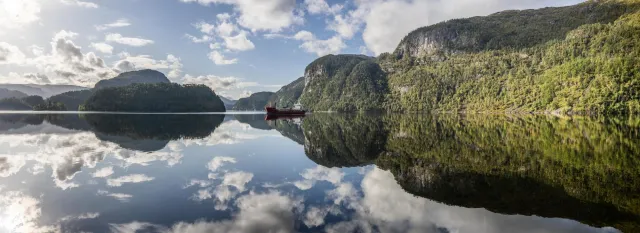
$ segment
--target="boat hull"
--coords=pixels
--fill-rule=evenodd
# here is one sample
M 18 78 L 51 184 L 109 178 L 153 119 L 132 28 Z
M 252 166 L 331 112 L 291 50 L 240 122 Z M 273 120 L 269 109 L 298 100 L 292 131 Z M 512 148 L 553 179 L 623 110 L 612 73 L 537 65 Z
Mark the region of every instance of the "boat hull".
M 278 109 L 271 107 L 270 107 L 265 108 L 265 109 L 268 115 L 284 115 L 282 116 L 288 115 L 297 116 L 306 114 L 306 111 L 304 110 L 285 109 Z

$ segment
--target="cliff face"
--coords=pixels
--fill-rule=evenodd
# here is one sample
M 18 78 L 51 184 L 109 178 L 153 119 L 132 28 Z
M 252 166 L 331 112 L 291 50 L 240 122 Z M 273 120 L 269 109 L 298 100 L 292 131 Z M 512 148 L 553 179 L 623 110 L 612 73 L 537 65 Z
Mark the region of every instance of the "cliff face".
M 409 34 L 401 41 L 394 54 L 399 57 L 407 56 L 412 57 L 421 57 L 435 55 L 446 55 L 469 52 L 476 52 L 495 49 L 522 49 L 545 43 L 552 40 L 563 40 L 568 32 L 586 24 L 601 23 L 611 23 L 627 11 L 620 1 L 589 1 L 573 6 L 537 9 L 533 10 L 515 10 L 500 12 L 484 17 L 476 17 L 464 19 L 456 19 L 417 29 Z
M 387 90 L 386 76 L 378 64 L 374 63 L 372 58 L 360 55 L 328 55 L 318 59 L 310 64 L 306 69 L 304 78 L 305 86 L 300 98 L 300 102 L 306 109 L 318 111 L 363 111 L 380 109 L 383 101 L 384 94 Z

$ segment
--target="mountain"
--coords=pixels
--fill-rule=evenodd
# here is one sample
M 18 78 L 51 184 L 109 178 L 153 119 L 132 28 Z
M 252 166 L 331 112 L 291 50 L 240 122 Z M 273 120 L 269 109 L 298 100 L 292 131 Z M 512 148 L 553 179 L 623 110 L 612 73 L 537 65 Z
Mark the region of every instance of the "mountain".
M 615 113 L 640 113 L 640 57 L 640 4 L 638 0 L 592 0 L 572 6 L 501 12 L 486 16 L 451 20 L 414 30 L 403 39 L 393 53 L 383 53 L 376 58 L 354 55 L 327 55 L 312 62 L 305 70 L 303 92 L 297 100 L 307 109 L 317 111 L 340 111 L 347 112 L 373 110 L 382 110 L 397 112 L 520 112 L 586 114 Z M 295 102 L 295 97 L 289 97 L 283 102 L 277 94 L 272 101 L 287 103 Z M 290 86 L 301 85 L 297 79 Z
M 85 87 L 70 85 L 48 85 L 26 84 L 0 84 L 0 88 L 18 91 L 26 94 L 27 95 L 34 95 L 41 96 L 45 98 L 62 93 L 70 91 L 85 90 L 90 88 Z
M 82 90 L 78 91 L 73 91 L 67 92 L 52 96 L 46 100 L 50 102 L 56 102 L 64 104 L 67 110 L 72 111 L 77 111 L 82 104 L 93 94 L 93 90 Z
M 22 92 L 14 90 L 12 90 L 4 88 L 0 88 L 0 99 L 9 98 L 20 98 L 27 97 L 28 95 Z
M 170 83 L 170 80 L 162 73 L 158 71 L 146 69 L 145 70 L 141 70 L 122 73 L 112 79 L 102 80 L 95 84 L 95 89 L 99 89 L 109 87 L 120 87 L 125 86 L 136 83 Z
M 269 100 L 274 94 L 273 92 L 257 92 L 259 93 L 255 93 L 248 97 L 239 99 L 236 103 L 233 108 L 233 110 L 240 111 L 262 111 L 267 104 L 268 104 Z
M 393 54 L 383 54 L 377 60 L 388 73 L 390 95 L 385 105 L 388 110 L 395 111 L 484 112 L 546 112 L 587 114 L 640 112 L 640 73 L 638 69 L 640 65 L 640 16 L 638 1 L 609 0 L 605 1 L 589 1 L 573 6 L 520 11 L 507 11 L 483 17 L 453 20 L 415 30 L 402 40 Z
M 237 101 L 238 100 L 233 100 L 220 95 L 219 96 L 219 97 L 223 102 L 225 106 L 226 109 L 232 109 L 235 104 Z
M 183 85 L 172 83 L 135 83 L 130 85 L 121 87 L 104 88 L 96 90 L 79 108 L 80 111 L 111 111 L 134 112 L 225 112 L 224 104 L 216 94 L 208 87 L 204 85 L 195 85 L 191 84 Z
M 272 103 L 279 107 L 290 107 L 294 106 L 297 102 L 303 91 L 305 86 L 304 77 L 300 77 L 291 83 L 283 87 L 279 90 L 270 98 L 269 103 Z
M 381 109 L 384 99 L 384 95 L 387 91 L 387 84 L 386 75 L 378 64 L 376 64 L 374 59 L 363 55 L 327 55 L 316 60 L 306 67 L 304 77 L 305 87 L 303 92 L 300 97 L 299 101 L 306 109 L 314 111 L 338 111 L 343 112 L 376 110 Z

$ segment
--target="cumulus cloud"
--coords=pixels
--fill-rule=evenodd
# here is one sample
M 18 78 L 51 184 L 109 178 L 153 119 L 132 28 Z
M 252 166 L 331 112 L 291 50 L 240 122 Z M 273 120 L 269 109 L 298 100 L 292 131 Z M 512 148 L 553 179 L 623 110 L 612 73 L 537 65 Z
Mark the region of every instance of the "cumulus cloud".
M 226 163 L 236 163 L 236 159 L 231 157 L 227 157 L 219 156 L 214 158 L 207 164 L 207 168 L 211 171 L 215 171 Z
M 0 64 L 20 64 L 24 63 L 26 57 L 24 53 L 16 46 L 5 42 L 0 42 Z
M 304 42 L 299 46 L 308 53 L 314 53 L 318 56 L 323 56 L 329 54 L 334 54 L 339 53 L 342 49 L 346 48 L 346 45 L 341 37 L 337 36 L 334 36 L 326 40 L 319 40 L 310 32 L 304 30 L 297 33 L 293 38 Z
M 8 28 L 12 29 L 22 27 L 37 21 L 40 19 L 39 16 L 41 9 L 40 5 L 37 0 L 22 0 L 18 1 L 14 0 L 0 0 L 0 27 Z
M 307 11 L 312 14 L 333 14 L 337 13 L 343 9 L 343 5 L 339 4 L 334 4 L 333 6 L 329 6 L 329 4 L 324 0 L 305 0 L 304 2 L 306 6 Z
M 136 47 L 140 47 L 152 44 L 155 43 L 153 42 L 155 41 L 142 38 L 128 37 L 124 37 L 120 34 L 116 33 L 110 33 L 112 34 L 107 34 L 105 40 L 109 42 L 113 42 L 125 45 L 127 45 Z
M 95 3 L 83 1 L 77 0 L 59 0 L 63 3 L 69 5 L 74 5 L 87 8 L 100 8 L 98 7 L 100 6 Z
M 27 83 L 40 84 L 47 84 L 51 83 L 47 75 L 38 73 L 27 73 L 23 75 L 23 76 Z
M 237 58 L 230 59 L 227 59 L 220 51 L 214 50 L 208 54 L 208 58 L 212 61 L 217 65 L 228 65 L 235 64 L 239 61 L 238 60 Z
M 183 2 L 196 2 L 203 5 L 218 4 L 228 4 L 233 5 L 235 9 L 240 15 L 238 18 L 238 22 L 240 25 L 253 31 L 266 31 L 277 32 L 296 24 L 302 24 L 304 20 L 301 14 L 295 11 L 296 4 L 296 0 L 274 0 L 270 1 L 256 0 L 240 0 L 236 1 L 230 0 L 180 0 Z
M 103 196 L 111 197 L 121 202 L 129 202 L 130 200 L 133 196 L 129 194 L 119 193 L 111 193 L 105 190 L 99 190 L 98 189 L 97 194 Z
M 127 20 L 129 19 L 121 18 L 123 19 L 119 19 L 114 22 L 101 25 L 95 25 L 96 30 L 100 31 L 107 30 L 113 28 L 117 28 L 130 26 L 132 24 Z
M 182 71 L 183 65 L 180 58 L 172 54 L 167 55 L 166 59 L 162 60 L 157 60 L 152 57 L 148 55 L 139 55 L 133 56 L 127 53 L 123 53 L 120 57 L 124 58 L 114 64 L 114 69 L 118 70 L 121 72 L 123 72 L 141 69 L 169 70 L 167 77 L 171 78 L 177 78 L 181 75 Z
M 113 168 L 112 166 L 108 166 L 110 167 L 105 167 L 95 171 L 92 175 L 93 177 L 102 178 L 107 177 L 113 174 L 114 173 Z
M 229 220 L 215 221 L 210 222 L 202 220 L 199 220 L 192 223 L 188 222 L 179 222 L 170 227 L 163 226 L 144 222 L 134 222 L 123 224 L 110 224 L 111 231 L 116 233 L 135 232 L 142 230 L 150 230 L 154 232 L 168 233 L 201 232 L 270 232 L 279 233 L 294 232 L 295 222 L 296 219 L 295 212 L 302 208 L 302 200 L 277 192 L 270 192 L 261 194 L 253 193 L 240 197 L 235 203 L 238 209 L 238 213 L 233 215 L 233 218 Z
M 133 175 L 124 176 L 112 179 L 108 179 L 107 181 L 107 185 L 116 187 L 121 186 L 126 183 L 138 183 L 150 181 L 154 180 L 154 177 L 150 177 L 143 174 L 131 174 Z
M 91 47 L 95 49 L 97 51 L 107 54 L 112 54 L 113 50 L 113 46 L 110 45 L 105 43 L 91 43 Z

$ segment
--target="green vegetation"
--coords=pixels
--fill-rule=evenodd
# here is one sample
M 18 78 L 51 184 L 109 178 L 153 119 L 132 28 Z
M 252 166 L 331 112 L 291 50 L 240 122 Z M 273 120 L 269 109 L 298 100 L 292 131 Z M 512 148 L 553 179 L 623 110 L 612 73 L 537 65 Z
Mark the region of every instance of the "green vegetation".
M 78 91 L 71 91 L 52 96 L 46 100 L 50 102 L 56 102 L 61 103 L 70 111 L 77 111 L 82 104 L 93 94 L 93 90 L 82 90 Z
M 112 111 L 135 112 L 225 112 L 224 103 L 220 99 L 210 88 L 204 85 L 182 85 L 170 83 L 158 83 L 156 84 L 133 84 L 122 87 L 103 88 L 95 91 L 80 108 L 81 111 Z
M 300 98 L 300 103 L 307 109 L 314 111 L 337 111 L 342 112 L 365 111 L 377 110 L 381 109 L 384 99 L 384 95 L 387 91 L 387 83 L 386 76 L 378 64 L 374 63 L 372 58 L 359 55 L 327 55 L 316 60 L 308 66 L 305 71 L 305 88 Z
M 304 77 L 300 77 L 291 83 L 284 86 L 273 95 L 269 101 L 270 104 L 274 104 L 278 107 L 282 107 L 284 108 L 289 107 L 293 107 L 298 101 L 303 91 L 305 86 Z
M 451 21 L 417 30 L 404 39 L 394 54 L 382 54 L 378 60 L 386 70 L 390 71 L 389 80 L 390 91 L 384 108 L 393 111 L 548 112 L 589 114 L 608 113 L 640 113 L 640 36 L 640 16 L 638 1 L 591 1 L 575 6 L 524 11 L 510 11 L 489 16 Z M 433 38 L 435 50 L 421 50 L 415 42 L 432 32 L 444 38 Z M 460 30 L 461 35 L 453 36 L 446 33 Z
M 273 92 L 259 92 L 251 94 L 249 97 L 239 99 L 235 104 L 233 108 L 233 110 L 240 111 L 256 111 L 254 110 L 262 111 L 274 94 Z
M 383 151 L 386 140 L 387 134 L 384 130 L 383 123 L 380 119 L 361 114 L 345 116 L 343 115 L 323 114 L 312 115 L 304 119 L 302 126 L 300 130 L 304 129 L 304 136 L 305 152 L 308 157 L 316 163 L 328 167 L 342 167 L 359 166 L 372 164 L 374 160 Z
M 44 103 L 34 106 L 33 105 L 33 110 L 40 111 L 67 111 L 67 109 L 64 104 L 59 102 L 54 102 L 48 101 Z
M 15 98 L 7 98 L 3 99 L 0 99 L 0 110 L 33 110 L 32 106 L 26 103 L 21 99 Z
M 391 171 L 400 185 L 410 193 L 448 204 L 474 208 L 484 208 L 497 213 L 532 215 L 573 219 L 595 226 L 612 226 L 625 232 L 637 232 L 640 228 L 640 142 L 640 119 L 635 117 L 619 118 L 559 117 L 525 115 L 521 116 L 487 115 L 398 115 L 370 116 L 362 114 L 346 115 L 316 113 L 305 118 L 303 122 L 305 152 L 309 158 L 319 164 L 330 167 L 358 166 L 375 163 L 380 168 Z

